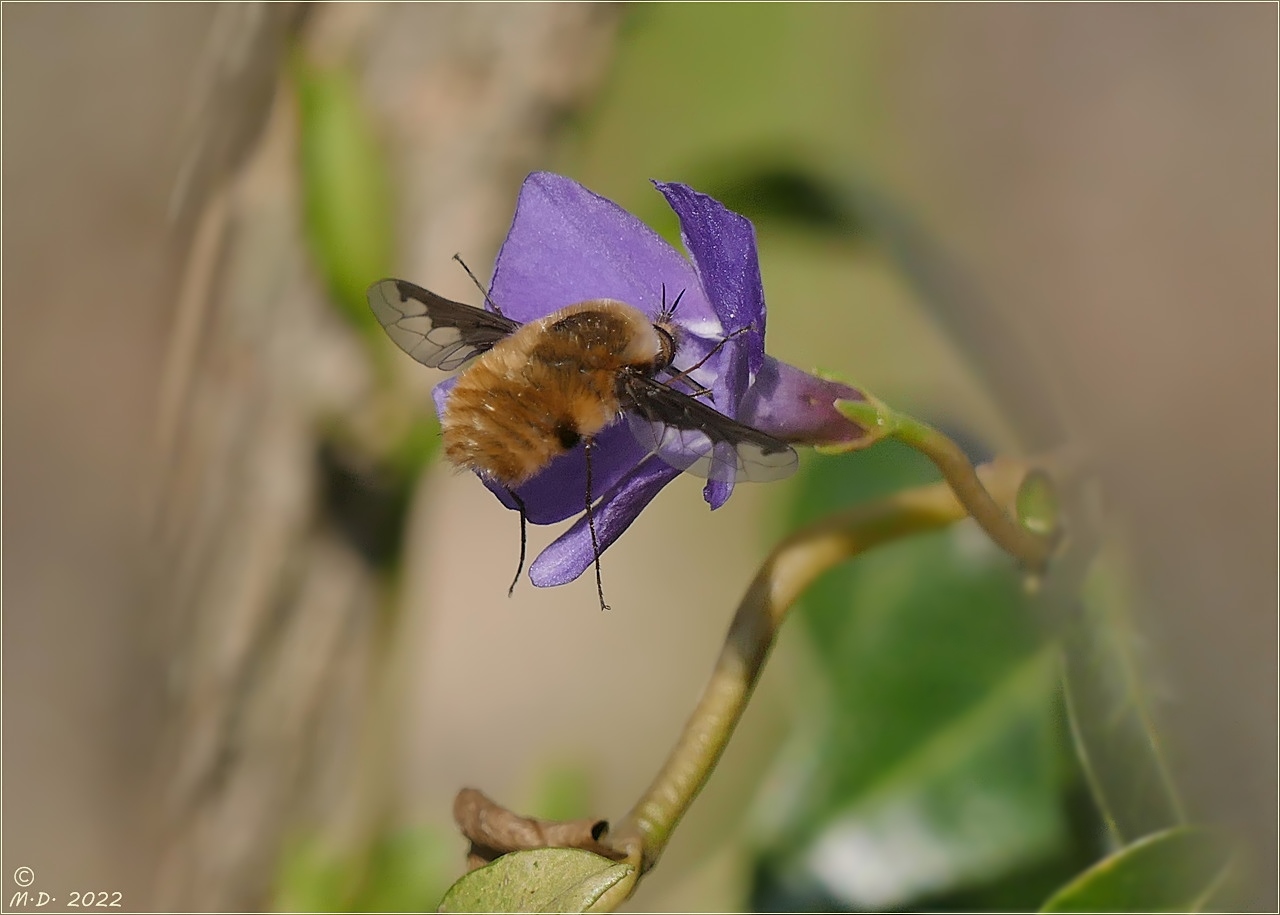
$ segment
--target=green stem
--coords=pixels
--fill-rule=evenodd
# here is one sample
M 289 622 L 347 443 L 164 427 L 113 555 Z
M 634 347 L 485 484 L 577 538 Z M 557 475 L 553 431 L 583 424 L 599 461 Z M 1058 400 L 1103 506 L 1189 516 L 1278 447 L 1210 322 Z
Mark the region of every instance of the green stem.
M 666 762 L 639 800 L 610 836 L 611 843 L 647 871 L 655 865 L 674 829 L 714 769 L 749 700 L 781 624 L 799 595 L 825 570 L 885 542 L 951 524 L 968 516 L 970 509 L 949 485 L 936 484 L 900 493 L 847 510 L 802 529 L 779 544 L 764 563 L 742 599 L 708 683 Z M 996 461 L 978 470 L 973 481 L 999 511 L 1012 504 L 1028 468 L 1019 462 Z
M 995 543 L 1020 561 L 1031 572 L 1042 573 L 1053 547 L 1053 538 L 1034 532 L 1016 520 L 1016 511 L 1002 507 L 983 484 L 976 470 L 962 450 L 953 440 L 934 428 L 903 413 L 896 413 L 892 436 L 922 452 L 936 465 L 962 505 Z
M 1018 560 L 1035 576 L 1043 571 L 1056 542 L 1052 484 L 1045 477 L 1030 488 L 1028 503 L 1040 512 L 1047 512 L 1046 516 L 1027 519 L 1041 529 L 1035 530 L 1018 520 L 1016 501 L 1006 511 L 983 485 L 974 467 L 957 444 L 941 432 L 907 414 L 894 410 L 870 395 L 858 400 L 838 401 L 834 404 L 838 411 L 864 428 L 868 434 L 855 442 L 818 449 L 837 453 L 845 450 L 866 448 L 883 439 L 892 437 L 920 451 L 936 465 L 962 505 L 995 543 Z

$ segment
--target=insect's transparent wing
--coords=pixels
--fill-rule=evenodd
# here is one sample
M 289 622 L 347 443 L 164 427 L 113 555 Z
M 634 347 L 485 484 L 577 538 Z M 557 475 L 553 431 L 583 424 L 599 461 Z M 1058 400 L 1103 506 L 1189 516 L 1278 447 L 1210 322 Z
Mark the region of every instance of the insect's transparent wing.
M 789 445 L 765 433 L 725 416 L 709 406 L 646 376 L 631 374 L 623 378 L 623 404 L 632 433 L 643 446 L 677 469 L 715 481 L 770 481 L 789 476 L 798 467 L 798 456 Z
M 373 313 L 395 343 L 421 364 L 447 371 L 456 370 L 472 358 L 489 349 L 520 326 L 517 322 L 497 314 L 446 299 L 407 281 L 396 279 L 384 279 L 369 287 L 367 297 Z

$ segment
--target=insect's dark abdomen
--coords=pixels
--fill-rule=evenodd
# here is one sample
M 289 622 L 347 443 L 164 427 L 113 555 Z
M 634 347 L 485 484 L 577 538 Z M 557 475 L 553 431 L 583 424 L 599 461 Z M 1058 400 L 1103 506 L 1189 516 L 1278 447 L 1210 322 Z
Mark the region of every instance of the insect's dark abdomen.
M 581 440 L 581 436 L 576 427 L 572 422 L 571 418 L 566 418 L 557 424 L 555 431 L 556 436 L 563 450 L 568 451 L 577 445 Z

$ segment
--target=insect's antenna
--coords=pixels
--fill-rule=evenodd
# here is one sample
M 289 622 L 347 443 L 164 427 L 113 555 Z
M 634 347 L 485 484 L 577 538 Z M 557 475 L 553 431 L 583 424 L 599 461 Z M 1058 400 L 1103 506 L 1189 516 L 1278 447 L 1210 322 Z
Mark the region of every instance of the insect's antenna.
M 512 597 L 515 588 L 519 581 L 525 563 L 527 542 L 527 511 L 523 501 L 513 490 L 507 489 L 508 493 L 516 503 L 520 516 L 521 541 L 519 562 L 517 571 L 509 588 L 508 597 Z
M 686 290 L 682 289 L 673 302 L 668 306 L 666 302 L 666 296 L 665 283 L 661 283 L 661 289 L 662 303 L 659 315 L 659 321 L 669 321 L 674 318 L 674 314 Z
M 593 550 L 594 563 L 598 594 L 601 610 L 606 611 L 611 609 L 604 601 L 600 560 L 600 550 L 594 520 L 592 505 L 592 480 L 591 457 L 593 446 L 593 439 L 587 438 L 584 443 L 584 450 L 586 461 L 586 494 L 585 507 Z
M 487 290 L 480 282 L 475 275 L 462 259 L 459 253 L 455 253 L 453 257 L 462 267 L 482 294 L 486 302 L 498 316 L 504 316 L 498 305 L 491 299 Z

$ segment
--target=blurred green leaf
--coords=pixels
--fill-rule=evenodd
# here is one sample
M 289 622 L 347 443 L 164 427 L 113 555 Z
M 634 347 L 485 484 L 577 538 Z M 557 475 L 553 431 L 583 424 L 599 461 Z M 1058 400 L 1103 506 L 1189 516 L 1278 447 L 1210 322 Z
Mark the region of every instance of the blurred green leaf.
M 1222 884 L 1230 867 L 1229 855 L 1225 847 L 1204 831 L 1180 827 L 1145 837 L 1095 864 L 1052 896 L 1040 911 L 1045 912 L 1196 912 L 1204 910 L 1213 894 Z
M 914 293 L 915 300 L 940 325 L 1003 412 L 1016 419 L 1019 431 L 1029 448 L 1046 448 L 1064 439 L 1062 421 L 1053 409 L 1036 341 L 1029 340 L 946 249 L 912 215 L 907 207 L 843 163 L 822 154 L 822 144 L 800 152 L 791 144 L 770 144 L 729 151 L 713 146 L 708 157 L 693 160 L 682 179 L 752 219 L 759 228 L 786 227 L 816 234 L 829 249 L 849 257 L 853 244 L 880 249 Z
M 753 4 L 730 8 L 706 4 L 649 4 L 631 8 L 626 39 L 619 43 L 616 63 L 597 108 L 581 122 L 581 147 L 564 170 L 648 222 L 651 196 L 636 179 L 687 180 L 695 163 L 745 149 L 814 149 L 830 164 L 847 162 L 853 149 L 878 139 L 868 123 L 877 113 L 876 67 L 886 36 L 878 24 L 882 14 L 872 5 L 817 5 L 801 8 L 780 4 Z M 804 91 L 805 86 L 822 86 L 822 91 Z
M 338 857 L 310 840 L 299 843 L 286 853 L 280 869 L 272 908 L 277 911 L 423 911 L 435 907 L 459 868 L 462 858 L 456 837 L 444 837 L 431 828 L 418 828 L 380 837 L 361 855 Z
M 296 842 L 285 850 L 278 870 L 271 908 L 275 911 L 321 912 L 342 910 L 347 907 L 347 900 L 358 879 L 357 868 L 350 859 L 338 859 L 326 851 L 314 840 Z
M 774 783 L 772 837 L 769 853 L 779 873 L 816 877 L 845 904 L 873 908 L 896 907 L 916 898 L 991 879 L 1056 852 L 1066 840 L 1060 797 L 1065 780 L 1051 712 L 1056 664 L 1030 615 L 1017 570 L 976 528 L 967 525 L 872 552 L 824 576 L 805 596 L 800 614 L 826 685 L 825 701 L 813 703 L 790 760 L 784 757 Z M 799 485 L 793 519 L 798 524 L 852 503 L 935 478 L 927 459 L 899 443 L 883 443 L 865 452 L 813 460 Z
M 365 293 L 369 284 L 389 274 L 394 257 L 393 214 L 390 176 L 383 152 L 362 105 L 352 75 L 342 68 L 324 69 L 311 65 L 299 52 L 292 61 L 300 109 L 300 148 L 306 237 L 319 270 L 342 314 L 362 333 L 375 340 L 381 332 L 366 302 Z
M 793 152 L 772 153 L 767 149 L 755 153 L 744 152 L 695 166 L 682 179 L 715 198 L 729 208 L 747 217 L 758 225 L 773 222 L 826 235 L 847 241 L 860 241 L 868 230 L 848 195 L 808 163 L 799 162 Z
M 1128 614 L 1133 601 L 1120 572 L 1115 549 L 1100 553 L 1086 579 L 1080 601 L 1081 613 L 1075 625 L 1067 628 L 1064 645 L 1064 686 L 1075 745 L 1099 808 L 1115 841 L 1122 843 L 1186 822 L 1154 723 L 1150 700 L 1147 696 L 1135 630 Z
M 550 848 L 506 854 L 489 865 L 466 874 L 450 888 L 439 908 L 440 912 L 586 912 L 598 904 L 605 904 L 617 898 L 609 891 L 623 892 L 635 873 L 634 865 L 613 861 L 583 850 Z
M 463 858 L 457 836 L 444 836 L 436 829 L 419 827 L 382 838 L 374 847 L 360 891 L 351 901 L 350 910 L 372 912 L 419 911 L 428 910 L 437 904 L 461 866 Z

